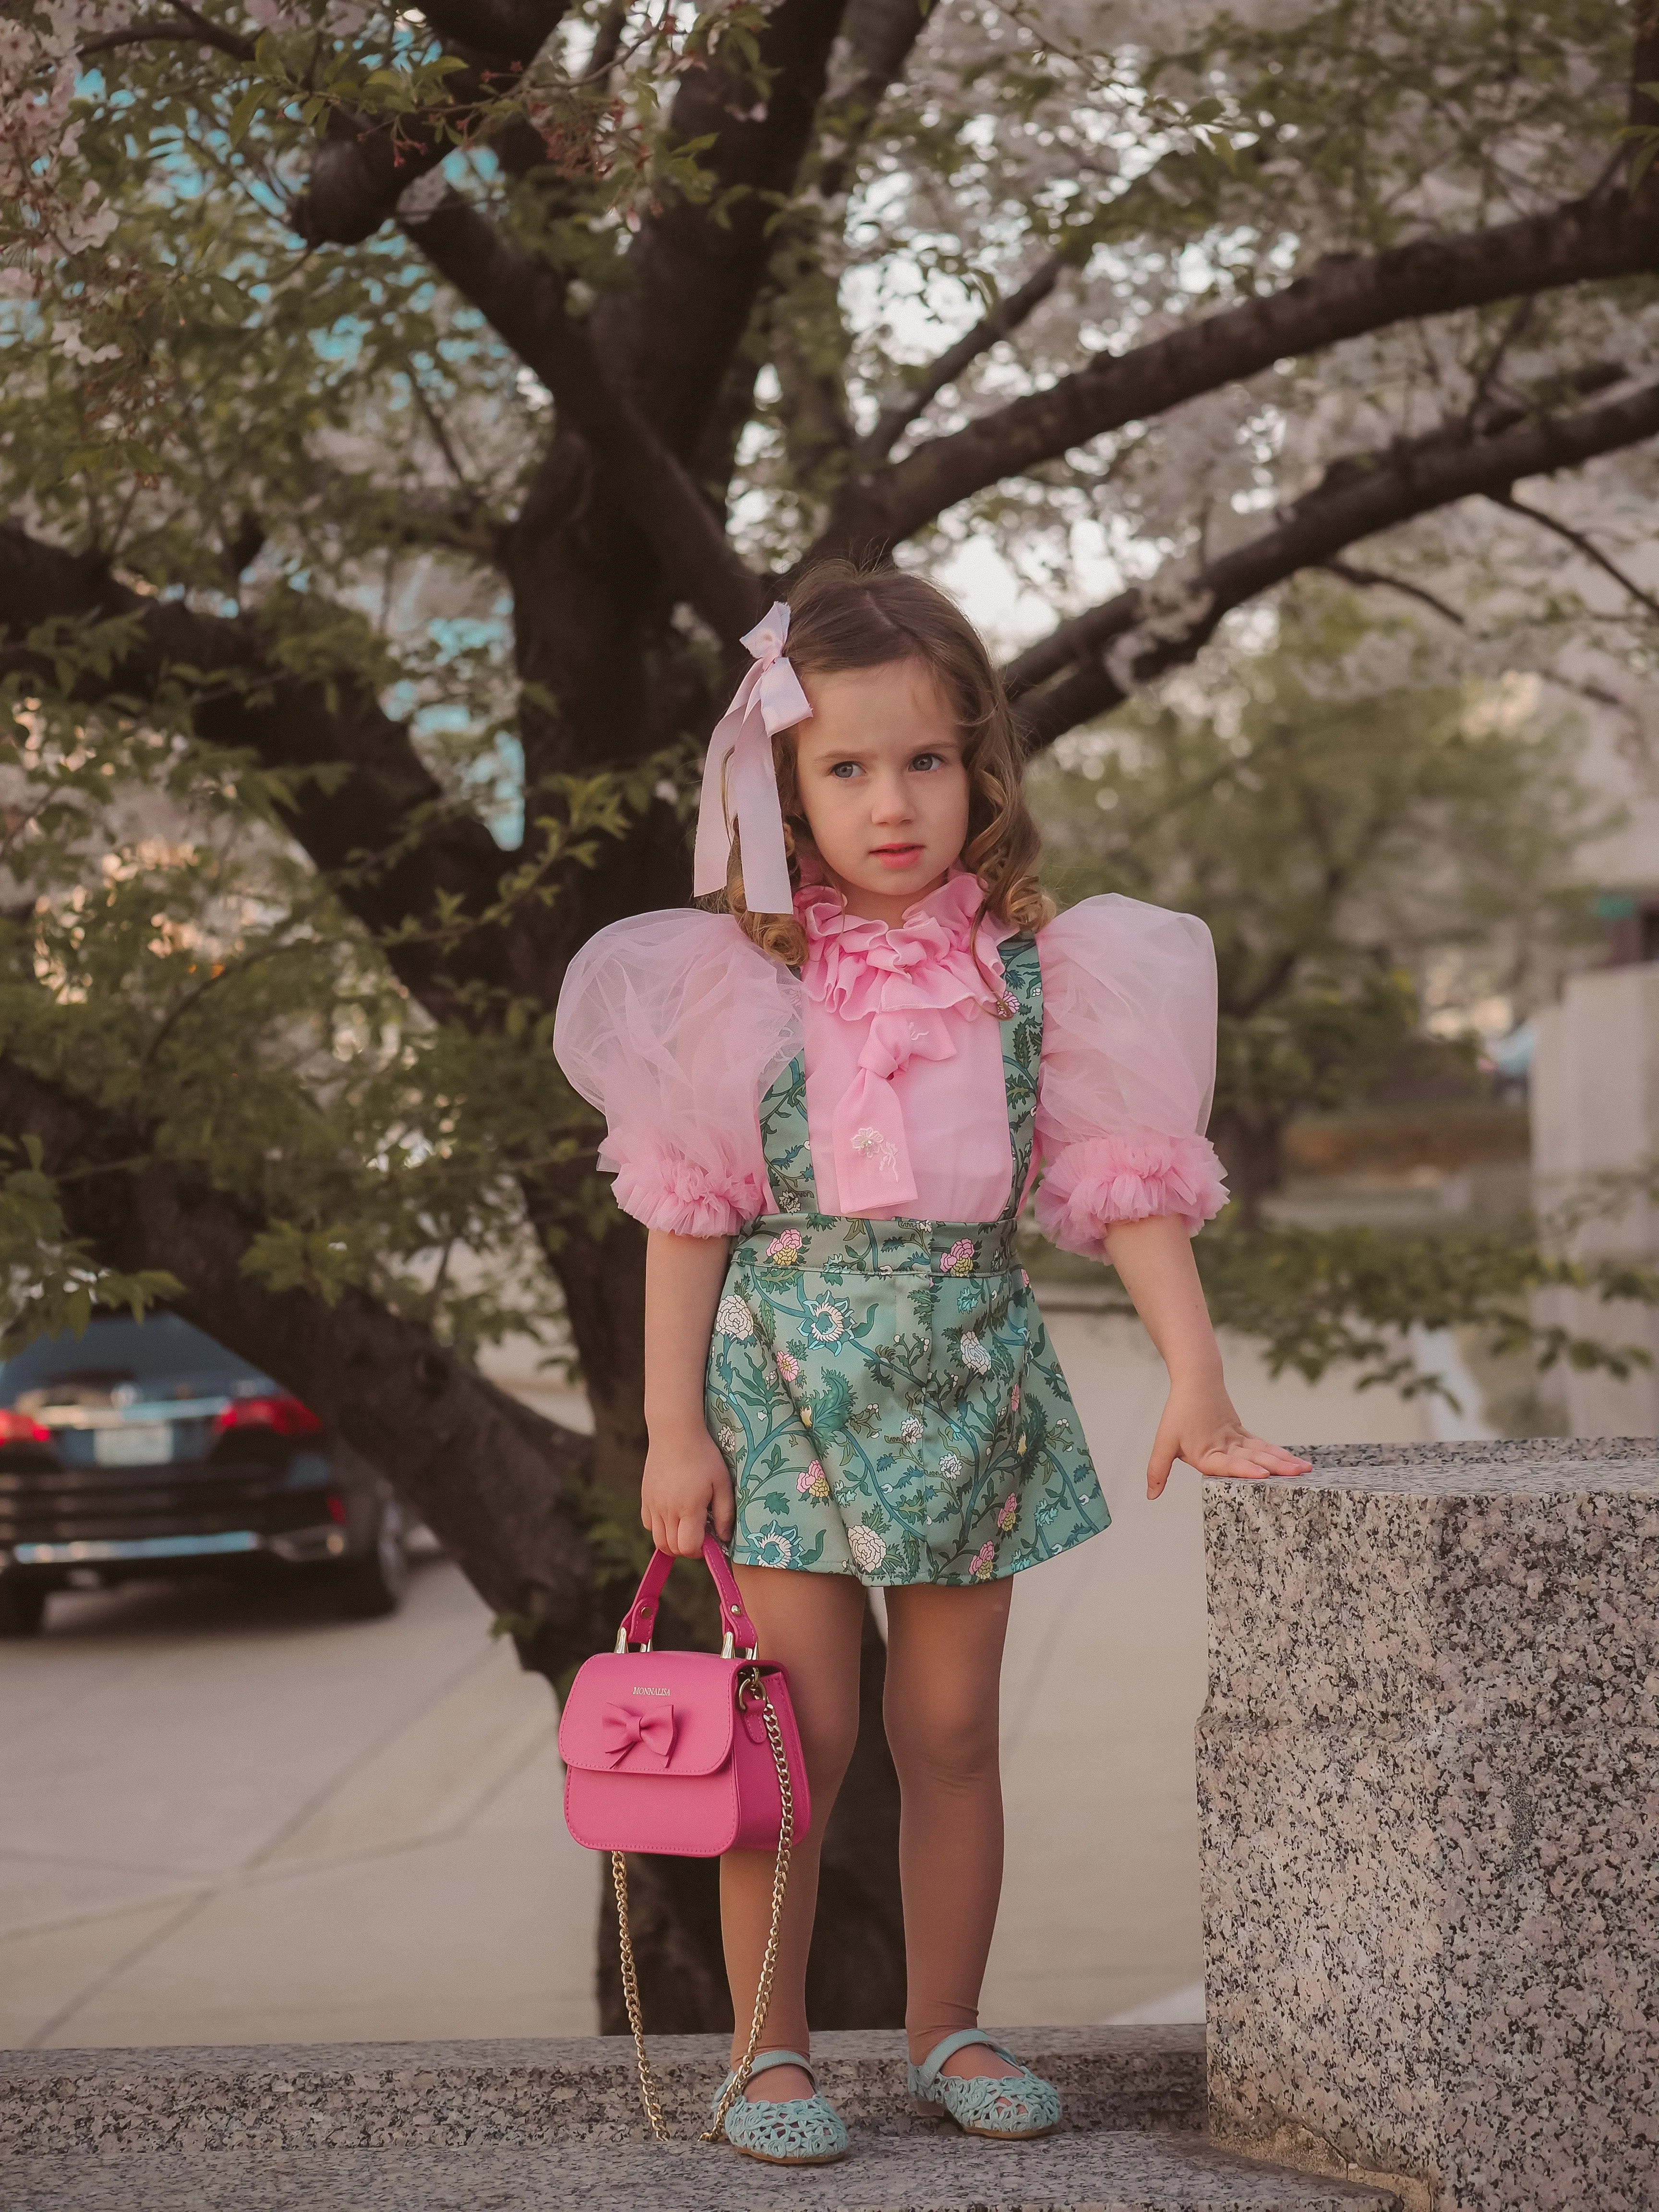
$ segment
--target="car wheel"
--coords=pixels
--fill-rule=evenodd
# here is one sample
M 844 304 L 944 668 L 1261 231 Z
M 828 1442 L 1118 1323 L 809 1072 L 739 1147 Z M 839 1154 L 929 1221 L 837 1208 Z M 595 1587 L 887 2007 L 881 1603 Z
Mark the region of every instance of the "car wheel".
M 0 1637 L 27 1637 L 39 1633 L 43 1626 L 49 1592 L 46 1583 L 14 1572 L 0 1573 Z
M 350 1618 L 380 1618 L 398 1611 L 406 1590 L 410 1575 L 403 1508 L 395 1498 L 381 1501 L 372 1545 L 364 1554 L 342 1562 L 331 1569 L 336 1592 L 343 1611 Z

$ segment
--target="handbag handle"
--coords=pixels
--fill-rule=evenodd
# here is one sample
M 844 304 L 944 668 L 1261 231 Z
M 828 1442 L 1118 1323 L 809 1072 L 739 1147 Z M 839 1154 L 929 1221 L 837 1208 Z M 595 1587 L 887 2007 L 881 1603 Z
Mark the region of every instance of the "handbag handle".
M 720 1595 L 726 1656 L 731 1656 L 733 1644 L 740 1645 L 750 1658 L 758 1653 L 758 1637 L 753 1624 L 746 1613 L 723 1547 L 711 1532 L 703 1539 L 702 1555 Z M 619 1629 L 616 1648 L 618 1653 L 635 1644 L 650 1646 L 659 1597 L 674 1562 L 674 1555 L 655 1550 L 644 1575 L 635 1597 Z

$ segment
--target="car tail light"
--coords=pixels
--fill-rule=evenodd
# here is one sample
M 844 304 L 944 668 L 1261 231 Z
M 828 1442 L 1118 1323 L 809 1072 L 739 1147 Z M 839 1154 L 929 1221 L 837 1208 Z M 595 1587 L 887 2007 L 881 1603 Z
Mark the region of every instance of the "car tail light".
M 284 1393 L 246 1397 L 233 1401 L 216 1417 L 216 1428 L 219 1432 L 244 1429 L 264 1429 L 285 1437 L 302 1437 L 318 1433 L 324 1425 L 319 1418 L 298 1399 Z
M 0 1407 L 0 1446 L 19 1443 L 51 1443 L 52 1440 L 51 1431 L 29 1416 Z
M 331 1522 L 343 1525 L 348 1518 L 348 1510 L 344 1499 L 337 1495 L 330 1494 L 325 1500 L 327 1516 Z

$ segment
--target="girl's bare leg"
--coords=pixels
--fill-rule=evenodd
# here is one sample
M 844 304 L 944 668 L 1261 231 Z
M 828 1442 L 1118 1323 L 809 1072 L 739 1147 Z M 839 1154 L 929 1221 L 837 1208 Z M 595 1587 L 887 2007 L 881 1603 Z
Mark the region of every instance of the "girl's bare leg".
M 820 1847 L 825 1825 L 854 1750 L 859 1722 L 860 1649 L 866 1597 L 861 1584 L 848 1576 L 734 1565 L 744 1601 L 758 1632 L 762 1656 L 784 1664 L 802 1741 L 811 1802 L 811 1833 L 793 1850 L 771 2002 L 759 2049 L 810 2051 L 804 1984 L 816 1905 Z M 775 1854 L 733 1851 L 721 1859 L 720 1887 L 723 1942 L 736 2022 L 732 2063 L 744 2051 L 770 1923 Z M 799 2069 L 772 2069 L 753 2085 L 752 2098 L 784 2100 L 811 2094 L 811 2081 Z
M 887 1590 L 888 1644 L 884 1718 L 902 1791 L 900 1852 L 908 1973 L 907 2030 L 912 2058 L 919 2063 L 941 2039 L 957 2029 L 977 2027 L 980 1991 L 1000 1899 L 1003 1869 L 1003 1814 L 999 1761 L 1000 1680 L 1012 1578 L 964 1587 L 913 1585 Z M 945 2063 L 951 2074 L 1007 2075 L 1009 2068 L 986 2046 L 969 2046 Z

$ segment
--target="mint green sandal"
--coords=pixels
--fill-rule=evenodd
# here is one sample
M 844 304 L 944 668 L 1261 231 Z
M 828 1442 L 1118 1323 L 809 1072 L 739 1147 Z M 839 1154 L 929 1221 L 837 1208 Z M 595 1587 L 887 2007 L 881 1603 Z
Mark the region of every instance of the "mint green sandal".
M 1060 2100 L 1055 2086 L 1036 2075 L 979 2030 L 962 2030 L 943 2038 L 920 2067 L 912 2062 L 908 2068 L 909 2094 L 925 2105 L 939 2107 L 966 2133 L 996 2140 L 1023 2141 L 1049 2135 L 1060 2125 Z M 957 2051 L 980 2044 L 1018 2069 L 1013 2077 L 959 2077 L 942 2074 L 943 2063 Z
M 778 2100 L 738 2099 L 728 2111 L 724 2125 L 727 2142 L 741 2154 L 761 2161 L 788 2166 L 815 2166 L 835 2162 L 848 2155 L 848 2138 L 845 2126 L 831 2105 L 817 2089 L 816 2078 L 808 2059 L 790 2051 L 771 2051 L 757 2057 L 750 2069 L 750 2079 L 769 2069 L 787 2064 L 799 2067 L 813 2082 L 815 2091 L 810 2098 Z M 716 2112 L 736 2069 L 726 2075 L 713 2103 Z

